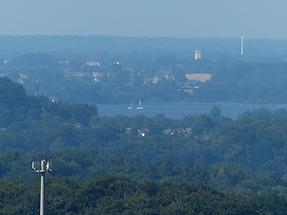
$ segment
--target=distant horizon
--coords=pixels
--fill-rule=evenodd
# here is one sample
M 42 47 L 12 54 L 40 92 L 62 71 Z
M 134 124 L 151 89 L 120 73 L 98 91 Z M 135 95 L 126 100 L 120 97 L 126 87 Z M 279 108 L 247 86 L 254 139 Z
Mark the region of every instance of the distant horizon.
M 218 40 L 225 39 L 232 39 L 236 40 L 241 38 L 241 34 L 237 37 L 223 37 L 209 36 L 211 37 L 204 36 L 200 37 L 186 36 L 158 36 L 138 35 L 125 35 L 109 34 L 111 35 L 105 34 L 0 34 L 0 37 L 120 37 L 124 38 L 153 39 L 204 39 L 220 39 Z M 258 37 L 247 37 L 245 34 L 245 40 L 271 40 L 278 41 L 287 40 L 287 38 L 278 38 Z

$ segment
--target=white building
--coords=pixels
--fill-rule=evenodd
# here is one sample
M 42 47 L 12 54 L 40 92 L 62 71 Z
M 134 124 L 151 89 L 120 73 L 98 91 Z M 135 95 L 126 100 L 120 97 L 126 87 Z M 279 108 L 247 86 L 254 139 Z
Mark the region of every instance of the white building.
M 88 61 L 87 60 L 86 65 L 91 66 L 96 66 L 100 67 L 100 62 L 96 61 Z
M 195 61 L 201 60 L 202 58 L 202 52 L 198 50 L 196 50 L 195 53 Z

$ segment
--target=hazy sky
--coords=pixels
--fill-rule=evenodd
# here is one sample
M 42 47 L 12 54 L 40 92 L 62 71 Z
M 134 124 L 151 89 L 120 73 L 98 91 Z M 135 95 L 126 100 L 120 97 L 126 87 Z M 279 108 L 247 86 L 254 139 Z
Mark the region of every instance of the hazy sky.
M 0 0 L 0 34 L 10 34 L 14 35 L 23 34 L 40 34 L 107 35 L 148 36 L 204 37 L 237 37 L 242 34 L 252 38 L 283 38 L 287 39 L 287 30 L 286 25 L 287 15 L 286 11 L 287 7 L 287 0 Z

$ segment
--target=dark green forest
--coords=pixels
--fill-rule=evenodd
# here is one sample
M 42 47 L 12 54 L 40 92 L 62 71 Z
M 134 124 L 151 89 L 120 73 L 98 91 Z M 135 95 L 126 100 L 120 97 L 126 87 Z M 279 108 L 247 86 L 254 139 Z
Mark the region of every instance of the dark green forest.
M 256 215 L 271 214 L 281 215 L 286 214 L 287 205 L 284 199 L 270 193 L 263 193 L 255 196 L 251 196 L 230 193 L 230 194 L 223 193 L 203 186 L 196 186 L 177 185 L 169 183 L 161 183 L 147 182 L 139 184 L 134 182 L 127 178 L 99 177 L 87 181 L 78 183 L 70 180 L 52 180 L 48 182 L 48 193 L 46 213 L 56 215 L 68 214 L 73 215 L 83 214 L 92 215 L 98 214 L 113 215 L 117 214 L 122 215 L 132 215 L 136 214 L 143 215 L 202 215 L 206 214 L 223 215 L 245 215 L 252 214 Z M 20 182 L 1 180 L 0 193 L 1 200 L 0 214 L 5 214 L 14 215 L 25 214 L 30 215 L 39 213 L 37 206 L 37 187 L 28 185 Z
M 214 107 L 209 114 L 187 116 L 181 120 L 169 119 L 160 114 L 154 117 L 137 116 L 130 118 L 124 116 L 104 117 L 98 115 L 96 106 L 73 104 L 65 102 L 56 102 L 44 96 L 28 96 L 21 85 L 12 82 L 6 78 L 0 78 L 0 175 L 1 179 L 0 192 L 0 214 L 37 214 L 38 191 L 37 176 L 31 171 L 31 162 L 45 158 L 53 162 L 53 171 L 48 177 L 48 214 L 285 214 L 286 206 L 287 177 L 286 173 L 287 145 L 287 110 L 282 109 L 271 111 L 263 109 L 244 113 L 234 120 L 222 116 L 219 108 Z

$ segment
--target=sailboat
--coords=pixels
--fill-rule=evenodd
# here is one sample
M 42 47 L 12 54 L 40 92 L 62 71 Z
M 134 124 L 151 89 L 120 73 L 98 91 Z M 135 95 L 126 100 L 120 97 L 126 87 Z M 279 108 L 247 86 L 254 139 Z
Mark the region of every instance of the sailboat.
M 138 105 L 136 108 L 138 110 L 143 110 L 144 108 L 141 103 L 142 103 L 140 99 Z

